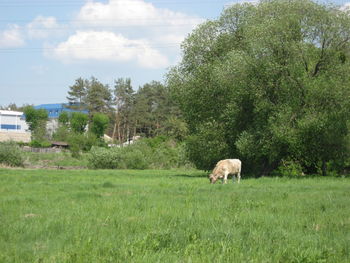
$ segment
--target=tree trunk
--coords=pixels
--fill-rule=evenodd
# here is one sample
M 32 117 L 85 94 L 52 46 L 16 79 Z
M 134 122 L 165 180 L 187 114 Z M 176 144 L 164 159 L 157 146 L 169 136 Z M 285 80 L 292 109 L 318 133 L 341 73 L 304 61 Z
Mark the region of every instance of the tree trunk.
M 129 145 L 130 143 L 130 131 L 129 124 L 127 124 L 126 130 L 127 134 L 126 139 Z
M 112 140 L 114 141 L 115 139 L 115 135 L 117 127 L 117 122 L 114 123 L 114 124 L 112 136 Z
M 120 119 L 118 109 L 116 113 L 114 128 L 113 129 L 112 139 L 115 140 L 116 134 L 117 132 L 117 138 L 120 143 Z

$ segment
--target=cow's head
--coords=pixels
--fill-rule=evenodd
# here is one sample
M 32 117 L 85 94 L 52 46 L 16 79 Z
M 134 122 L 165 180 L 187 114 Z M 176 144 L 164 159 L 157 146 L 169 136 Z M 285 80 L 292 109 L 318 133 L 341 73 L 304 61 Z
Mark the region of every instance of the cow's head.
M 210 183 L 213 184 L 217 181 L 218 178 L 213 174 L 210 174 L 209 177 Z

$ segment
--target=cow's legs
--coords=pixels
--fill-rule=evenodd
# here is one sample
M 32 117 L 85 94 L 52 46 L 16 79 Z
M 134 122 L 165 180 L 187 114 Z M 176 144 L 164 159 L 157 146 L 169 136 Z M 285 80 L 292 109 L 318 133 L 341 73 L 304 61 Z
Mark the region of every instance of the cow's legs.
M 229 173 L 226 171 L 224 175 L 224 183 L 227 184 L 227 178 Z
M 237 174 L 238 182 L 239 184 L 240 182 L 241 176 L 239 171 L 239 173 Z

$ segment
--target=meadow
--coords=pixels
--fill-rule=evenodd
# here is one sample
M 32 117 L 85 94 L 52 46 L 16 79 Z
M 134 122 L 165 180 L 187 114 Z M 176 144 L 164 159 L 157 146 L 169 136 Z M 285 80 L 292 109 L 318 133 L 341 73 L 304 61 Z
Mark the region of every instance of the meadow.
M 350 178 L 302 178 L 294 179 L 278 177 L 271 178 L 247 179 L 243 177 L 241 184 L 220 184 L 210 185 L 205 173 L 194 170 L 43 170 L 18 169 L 0 169 L 0 262 L 270 262 L 350 262 Z

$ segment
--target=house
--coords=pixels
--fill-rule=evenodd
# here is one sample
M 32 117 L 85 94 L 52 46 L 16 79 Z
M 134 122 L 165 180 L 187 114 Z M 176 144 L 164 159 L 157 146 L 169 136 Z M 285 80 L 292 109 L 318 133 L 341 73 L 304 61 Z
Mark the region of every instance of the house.
M 0 110 L 0 141 L 6 141 L 11 140 L 19 142 L 30 142 L 30 138 L 31 134 L 29 130 L 28 124 L 26 122 L 24 117 L 23 112 L 7 110 Z

